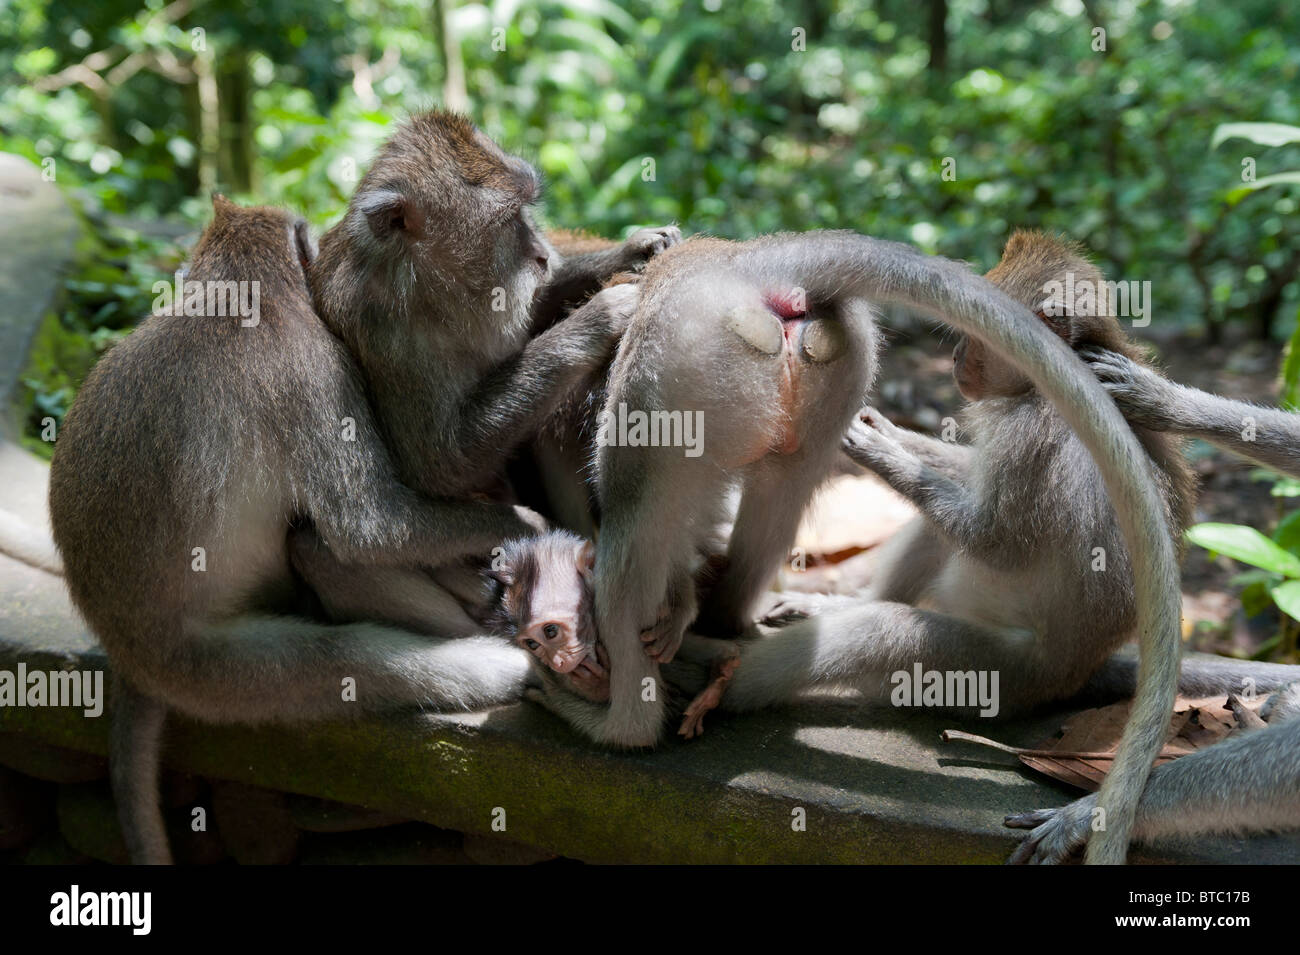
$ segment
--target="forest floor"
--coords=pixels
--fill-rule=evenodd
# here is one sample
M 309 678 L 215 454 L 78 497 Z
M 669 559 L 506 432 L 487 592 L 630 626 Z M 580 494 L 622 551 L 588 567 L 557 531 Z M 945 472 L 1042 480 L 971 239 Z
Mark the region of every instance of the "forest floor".
M 942 333 L 923 324 L 891 323 L 875 395 L 876 406 L 897 425 L 937 434 L 941 420 L 963 405 L 951 378 L 952 333 Z M 1233 577 L 1247 568 L 1226 558 L 1211 559 L 1205 550 L 1189 545 L 1183 564 L 1184 629 L 1189 649 L 1248 657 L 1278 632 L 1279 620 L 1273 609 L 1248 619 L 1242 611 Z M 1157 361 L 1175 381 L 1225 396 L 1270 405 L 1276 404 L 1278 370 L 1282 349 L 1278 344 L 1230 336 L 1224 344 L 1210 346 L 1199 338 L 1182 332 L 1147 342 L 1157 352 Z M 1285 512 L 1288 499 L 1271 497 L 1270 482 L 1253 477 L 1254 466 L 1199 441 L 1189 443 L 1188 452 L 1197 476 L 1199 492 L 1193 520 L 1249 524 L 1267 533 Z M 869 548 L 908 518 L 908 506 L 883 487 L 875 491 L 884 505 L 875 507 L 872 527 L 846 532 L 842 510 L 824 524 L 832 537 L 856 534 Z M 851 556 L 831 572 L 841 590 L 851 587 L 859 575 L 870 576 L 870 560 L 863 564 Z M 808 552 L 825 554 L 849 543 L 841 540 L 819 547 L 813 533 Z M 792 583 L 799 589 L 819 589 L 811 573 L 807 582 Z M 861 515 L 861 485 L 854 489 Z

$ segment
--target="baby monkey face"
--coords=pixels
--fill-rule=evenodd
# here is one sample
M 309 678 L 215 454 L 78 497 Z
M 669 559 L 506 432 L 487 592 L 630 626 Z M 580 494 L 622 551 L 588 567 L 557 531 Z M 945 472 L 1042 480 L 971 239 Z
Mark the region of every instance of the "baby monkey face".
M 581 695 L 598 702 L 608 701 L 608 659 L 598 641 L 594 621 L 594 548 L 590 542 L 558 530 L 536 538 L 508 543 L 499 565 L 492 574 L 501 586 L 501 609 L 514 642 L 535 656 L 542 666 L 566 677 L 565 682 Z

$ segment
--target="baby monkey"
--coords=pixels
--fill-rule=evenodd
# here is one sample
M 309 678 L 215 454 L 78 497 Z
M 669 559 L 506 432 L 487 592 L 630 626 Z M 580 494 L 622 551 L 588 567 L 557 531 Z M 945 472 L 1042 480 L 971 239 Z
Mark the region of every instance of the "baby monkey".
M 543 682 L 568 691 L 596 705 L 609 702 L 609 659 L 596 631 L 594 616 L 595 548 L 591 541 L 558 529 L 535 537 L 513 539 L 505 544 L 486 572 L 483 622 L 495 632 L 511 640 L 534 656 L 534 671 Z M 678 710 L 687 693 L 694 697 L 684 709 L 679 734 L 690 739 L 703 733 L 703 716 L 718 705 L 739 661 L 739 648 L 732 642 L 687 635 L 676 661 L 665 666 L 665 676 Z M 557 709 L 555 694 L 528 694 L 551 709 Z M 577 707 L 559 704 L 559 714 L 573 720 Z
M 505 543 L 484 577 L 488 586 L 484 623 L 533 655 L 543 672 L 553 672 L 566 688 L 590 701 L 602 703 L 609 700 L 608 658 L 595 633 L 593 580 L 595 553 L 593 543 L 566 531 L 553 531 L 537 537 L 513 539 Z

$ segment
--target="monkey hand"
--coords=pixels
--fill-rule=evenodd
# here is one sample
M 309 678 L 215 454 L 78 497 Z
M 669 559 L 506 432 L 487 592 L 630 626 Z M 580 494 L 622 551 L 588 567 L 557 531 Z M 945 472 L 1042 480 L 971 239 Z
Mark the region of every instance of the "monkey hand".
M 595 703 L 607 703 L 610 698 L 608 658 L 602 643 L 597 642 L 593 651 L 571 672 L 560 675 L 560 681 L 566 683 L 572 692 Z
M 1174 429 L 1178 425 L 1171 411 L 1178 404 L 1173 398 L 1175 386 L 1158 374 L 1119 353 L 1097 347 L 1088 347 L 1080 350 L 1081 355 L 1127 419 L 1132 423 L 1152 430 L 1163 431 Z
M 1059 864 L 1067 860 L 1086 844 L 1097 802 L 1097 794 L 1091 794 L 1062 807 L 1007 816 L 1004 821 L 1005 827 L 1031 830 L 1009 859 L 1007 864 L 1027 864 L 1036 865 Z
M 628 269 L 636 269 L 641 267 L 651 258 L 668 248 L 681 242 L 682 236 L 679 227 L 672 225 L 668 226 L 638 229 L 623 243 L 622 250 L 625 258 L 624 267 Z
M 598 292 L 580 309 L 571 316 L 569 322 L 578 319 L 593 323 L 611 348 L 617 345 L 629 326 L 637 310 L 640 298 L 639 286 L 635 283 L 625 283 L 607 287 Z
M 799 620 L 857 603 L 857 599 L 847 595 L 785 591 L 773 595 L 772 603 L 760 614 L 759 622 L 766 626 L 779 628 Z
M 682 614 L 674 606 L 670 599 L 661 608 L 654 624 L 641 631 L 640 638 L 647 656 L 658 663 L 665 664 L 671 662 L 681 645 L 687 623 Z
M 873 408 L 865 408 L 851 424 L 843 440 L 844 451 L 853 460 L 867 469 L 879 472 L 884 468 L 909 459 L 915 461 L 915 455 L 904 447 L 899 438 L 899 429 Z

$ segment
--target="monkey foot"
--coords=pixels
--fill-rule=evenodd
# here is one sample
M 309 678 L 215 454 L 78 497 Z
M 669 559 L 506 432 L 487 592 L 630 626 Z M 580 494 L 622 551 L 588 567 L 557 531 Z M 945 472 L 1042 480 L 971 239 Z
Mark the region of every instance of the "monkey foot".
M 695 738 L 703 733 L 703 719 L 705 714 L 720 705 L 727 686 L 740 662 L 739 650 L 732 650 L 712 661 L 710 682 L 692 701 L 686 708 L 678 734 L 687 739 Z

